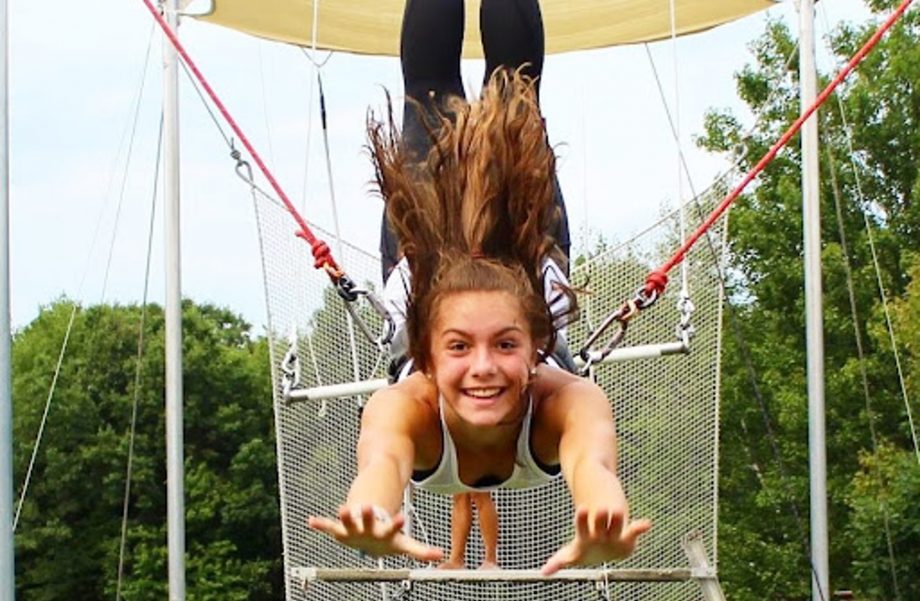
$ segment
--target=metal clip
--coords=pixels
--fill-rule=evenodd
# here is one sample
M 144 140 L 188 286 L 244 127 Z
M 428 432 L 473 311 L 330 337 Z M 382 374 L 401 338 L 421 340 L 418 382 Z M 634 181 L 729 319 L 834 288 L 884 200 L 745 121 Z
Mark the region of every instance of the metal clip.
M 230 139 L 230 155 L 232 159 L 236 161 L 235 169 L 238 176 L 250 185 L 254 185 L 252 168 L 248 162 L 242 159 L 242 154 L 240 150 L 236 148 L 234 141 Z
M 336 289 L 341 298 L 346 301 L 345 307 L 366 338 L 373 344 L 379 348 L 389 344 L 392 340 L 396 331 L 395 322 L 383 303 L 371 290 L 359 288 L 349 276 L 342 274 L 336 282 Z M 361 297 L 365 299 L 377 315 L 381 317 L 383 325 L 380 335 L 375 336 L 352 305 L 356 301 Z
M 608 580 L 605 575 L 605 579 L 600 579 L 595 582 L 595 590 L 597 594 L 599 599 L 603 601 L 612 601 L 612 597 L 611 592 L 609 588 L 609 584 Z
M 644 285 L 636 291 L 635 299 L 634 300 L 637 305 L 639 310 L 643 310 L 652 306 L 659 298 L 659 292 L 653 289 L 650 293 Z
M 401 581 L 397 590 L 393 592 L 388 594 L 388 598 L 393 600 L 408 599 L 411 597 L 412 589 L 412 580 L 404 580 Z
M 292 390 L 300 387 L 302 375 L 298 349 L 298 339 L 296 327 L 292 329 L 289 339 L 289 348 L 282 359 L 280 364 L 282 389 L 282 398 L 286 400 L 290 397 Z
M 347 302 L 353 302 L 357 300 L 360 292 L 353 280 L 347 274 L 341 273 L 336 280 L 336 289 L 340 297 Z
M 691 322 L 691 318 L 694 311 L 695 307 L 689 296 L 684 292 L 678 302 L 678 307 L 680 314 L 680 320 L 676 328 L 677 337 L 684 343 L 684 345 L 689 347 L 690 340 L 695 336 L 695 329 Z
M 643 307 L 641 299 L 637 298 L 624 303 L 619 309 L 608 316 L 586 341 L 579 354 L 586 364 L 582 369 L 582 375 L 589 373 L 594 364 L 602 362 L 607 356 L 621 344 L 625 337 L 628 321 L 637 315 Z M 618 329 L 600 351 L 591 350 L 594 344 L 614 323 L 618 324 Z

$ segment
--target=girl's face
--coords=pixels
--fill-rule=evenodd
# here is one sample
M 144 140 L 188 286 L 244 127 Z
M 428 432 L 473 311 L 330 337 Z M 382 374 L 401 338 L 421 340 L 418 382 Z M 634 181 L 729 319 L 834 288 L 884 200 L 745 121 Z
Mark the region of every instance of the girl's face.
M 462 421 L 472 426 L 488 427 L 502 425 L 515 420 L 520 413 L 523 393 L 528 381 L 530 371 L 535 364 L 535 348 L 518 299 L 509 293 L 497 291 L 472 291 L 452 294 L 441 299 L 431 338 L 431 366 L 436 384 L 446 403 Z

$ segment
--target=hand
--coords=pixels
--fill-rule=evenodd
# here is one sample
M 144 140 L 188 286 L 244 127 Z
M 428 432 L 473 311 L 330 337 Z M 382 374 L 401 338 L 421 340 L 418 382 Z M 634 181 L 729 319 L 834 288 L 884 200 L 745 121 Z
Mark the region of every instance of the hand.
M 649 520 L 639 520 L 631 522 L 622 510 L 607 508 L 599 508 L 591 511 L 586 507 L 582 506 L 577 508 L 574 519 L 575 535 L 573 539 L 557 551 L 542 567 L 541 572 L 544 576 L 548 576 L 565 567 L 576 565 L 595 565 L 628 557 L 634 550 L 638 537 L 652 528 Z
M 406 555 L 424 562 L 440 561 L 444 555 L 443 550 L 429 546 L 403 534 L 401 530 L 406 518 L 400 513 L 391 518 L 383 509 L 369 505 L 356 505 L 339 507 L 338 520 L 319 517 L 310 517 L 307 522 L 311 528 L 328 534 L 342 544 L 356 549 L 374 557 L 390 555 Z

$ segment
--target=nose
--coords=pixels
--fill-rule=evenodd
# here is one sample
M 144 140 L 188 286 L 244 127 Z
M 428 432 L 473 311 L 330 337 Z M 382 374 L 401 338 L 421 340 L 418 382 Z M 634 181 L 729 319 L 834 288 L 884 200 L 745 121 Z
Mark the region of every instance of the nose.
M 475 377 L 480 377 L 493 375 L 496 371 L 496 367 L 493 354 L 488 347 L 477 347 L 474 351 L 472 357 L 471 373 Z

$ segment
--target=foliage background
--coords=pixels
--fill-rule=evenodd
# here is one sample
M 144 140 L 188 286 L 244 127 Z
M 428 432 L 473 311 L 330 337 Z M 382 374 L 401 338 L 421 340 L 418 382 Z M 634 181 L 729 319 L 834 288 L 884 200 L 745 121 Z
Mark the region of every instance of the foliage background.
M 920 456 L 916 456 L 878 283 L 888 296 L 909 399 L 916 399 L 918 333 L 918 262 L 920 123 L 920 34 L 917 11 L 910 11 L 832 100 L 821 109 L 822 252 L 829 509 L 832 589 L 852 589 L 859 599 L 920 599 L 920 538 L 914 500 L 919 497 Z M 720 576 L 732 599 L 809 599 L 810 567 L 808 547 L 808 443 L 801 210 L 800 141 L 796 137 L 733 210 L 730 223 L 732 246 L 723 374 L 720 498 Z M 775 22 L 751 45 L 756 60 L 737 75 L 738 93 L 759 120 L 753 131 L 743 131 L 734 115 L 715 111 L 708 115 L 706 132 L 698 139 L 703 148 L 742 160 L 742 169 L 751 167 L 799 114 L 798 53 L 789 30 Z M 830 40 L 841 65 L 871 36 L 877 25 L 869 23 L 837 29 Z M 880 16 L 887 16 L 898 2 L 875 0 L 869 4 Z M 867 225 L 871 226 L 880 273 L 876 276 Z
M 920 325 L 920 16 L 912 9 L 850 79 L 835 98 L 820 110 L 823 151 L 821 165 L 829 496 L 832 589 L 852 589 L 860 600 L 920 599 L 920 472 L 865 223 L 870 225 L 913 416 L 918 417 Z M 130 416 L 137 394 L 138 428 L 129 511 L 124 600 L 166 598 L 165 465 L 163 399 L 163 315 L 159 307 L 147 307 L 139 388 L 134 378 L 142 308 L 135 306 L 78 307 L 58 299 L 14 337 L 13 366 L 15 481 L 22 486 L 66 327 L 75 311 L 74 327 L 16 535 L 17 596 L 27 600 L 101 599 L 115 596 Z M 807 411 L 805 376 L 799 149 L 795 139 L 732 210 L 729 297 L 723 338 L 719 556 L 720 577 L 730 599 L 809 599 Z M 267 342 L 237 316 L 222 308 L 186 301 L 184 308 L 186 483 L 189 599 L 281 599 L 283 581 Z M 759 120 L 751 132 L 731 113 L 712 111 L 698 144 L 750 167 L 798 115 L 797 50 L 790 32 L 775 22 L 752 45 L 755 60 L 737 76 L 738 93 Z M 831 41 L 841 64 L 873 33 L 873 23 L 837 29 Z M 891 0 L 869 0 L 871 9 L 884 16 L 897 4 Z
M 16 535 L 17 598 L 38 600 L 111 598 L 115 596 L 130 420 L 134 398 L 137 393 L 137 430 L 129 514 L 123 599 L 150 600 L 167 598 L 163 313 L 158 306 L 148 307 L 144 334 L 147 341 L 140 367 L 140 387 L 134 388 L 141 308 L 97 306 L 82 310 L 64 299 L 46 307 L 35 321 L 15 336 L 13 360 L 15 479 L 22 484 L 67 325 L 76 310 L 74 325 Z M 188 599 L 208 600 L 281 599 L 281 551 L 267 347 L 264 339 L 253 339 L 246 323 L 225 309 L 185 302 L 183 314 L 184 342 L 185 445 Z

